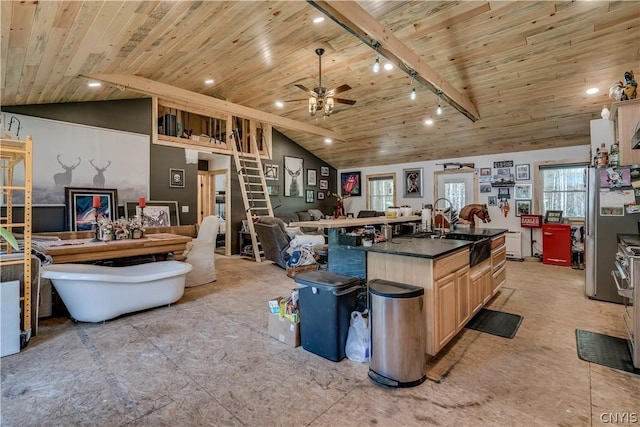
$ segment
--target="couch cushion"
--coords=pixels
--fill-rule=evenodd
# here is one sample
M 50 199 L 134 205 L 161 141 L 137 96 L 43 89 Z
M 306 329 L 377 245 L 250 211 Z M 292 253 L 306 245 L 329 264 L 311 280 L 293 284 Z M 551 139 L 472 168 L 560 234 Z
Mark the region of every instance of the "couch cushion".
M 310 221 L 314 220 L 312 217 L 308 212 L 304 211 L 296 212 L 296 213 L 299 219 L 299 221 Z
M 286 232 L 286 228 L 285 224 L 282 219 L 276 217 L 262 216 L 258 218 L 258 222 L 266 224 L 272 224 L 276 225 L 280 227 L 283 233 Z
M 279 213 L 275 213 L 274 216 L 281 219 L 284 223 L 288 224 L 292 222 L 298 222 L 299 218 L 297 214 L 292 212 L 288 213 L 284 213 L 280 212 Z

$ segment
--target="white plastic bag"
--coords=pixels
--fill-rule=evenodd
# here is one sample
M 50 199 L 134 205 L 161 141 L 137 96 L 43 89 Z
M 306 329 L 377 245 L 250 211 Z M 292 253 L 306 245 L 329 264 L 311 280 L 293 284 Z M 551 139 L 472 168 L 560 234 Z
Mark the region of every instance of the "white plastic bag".
M 370 354 L 370 335 L 367 316 L 368 314 L 368 310 L 366 310 L 362 313 L 357 311 L 352 312 L 345 350 L 346 355 L 350 360 L 358 362 L 368 362 Z

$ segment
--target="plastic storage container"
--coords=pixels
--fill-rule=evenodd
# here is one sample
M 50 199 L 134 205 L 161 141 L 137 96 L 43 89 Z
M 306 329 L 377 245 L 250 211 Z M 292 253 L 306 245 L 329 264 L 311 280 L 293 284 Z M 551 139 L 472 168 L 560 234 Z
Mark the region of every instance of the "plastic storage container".
M 426 377 L 424 369 L 425 363 L 426 340 L 424 310 L 424 289 L 420 287 L 378 279 L 369 282 L 370 302 L 370 313 L 371 347 L 369 377 L 376 382 L 385 386 L 398 387 L 410 387 L 419 385 L 425 381 Z
M 356 304 L 356 292 L 360 283 L 359 278 L 342 275 L 326 271 L 319 270 L 311 272 L 299 274 L 294 278 L 299 290 L 300 330 L 301 343 L 304 349 L 308 351 L 333 361 L 339 361 L 345 358 L 345 348 L 350 322 L 351 312 L 355 310 Z

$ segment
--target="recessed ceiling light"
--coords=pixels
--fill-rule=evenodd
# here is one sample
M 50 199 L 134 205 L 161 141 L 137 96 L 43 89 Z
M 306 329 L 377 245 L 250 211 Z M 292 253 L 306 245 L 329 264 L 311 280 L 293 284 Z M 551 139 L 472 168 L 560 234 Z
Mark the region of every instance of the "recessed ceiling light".
M 590 88 L 586 90 L 586 94 L 590 94 L 588 95 L 594 94 L 600 91 L 599 90 L 599 89 L 594 87 L 592 88 Z
M 212 84 L 214 83 L 214 79 L 210 78 L 204 80 L 205 84 Z
M 328 144 L 332 143 L 332 139 L 331 138 L 327 138 L 323 141 Z
M 321 16 L 322 17 L 317 17 L 313 19 L 313 23 L 320 23 L 324 21 L 325 19 L 325 18 Z
M 277 108 L 283 108 L 284 104 L 284 103 L 280 101 L 276 101 L 275 104 Z
M 434 124 L 434 121 L 431 119 L 426 119 L 424 123 L 426 123 L 424 124 L 430 126 Z
M 389 63 L 385 63 L 384 68 L 384 69 L 388 71 L 393 69 L 393 64 Z
M 100 87 L 101 85 L 101 83 L 97 82 L 92 82 L 88 83 L 88 86 L 91 87 Z

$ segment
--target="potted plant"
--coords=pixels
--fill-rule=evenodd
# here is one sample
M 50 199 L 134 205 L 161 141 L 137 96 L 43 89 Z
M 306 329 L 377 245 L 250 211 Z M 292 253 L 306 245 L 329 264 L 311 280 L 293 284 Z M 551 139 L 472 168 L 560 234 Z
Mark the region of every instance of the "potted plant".
M 134 217 L 129 219 L 128 226 L 130 234 L 130 238 L 134 239 L 138 239 L 143 237 L 145 229 L 141 216 L 135 215 Z
M 17 241 L 16 239 L 10 231 L 3 227 L 0 227 L 0 237 L 6 241 L 15 251 L 19 250 L 19 246 Z
M 101 216 L 97 221 L 98 231 L 98 239 L 103 241 L 114 240 L 115 238 L 114 226 L 113 221 L 109 218 L 105 216 Z

